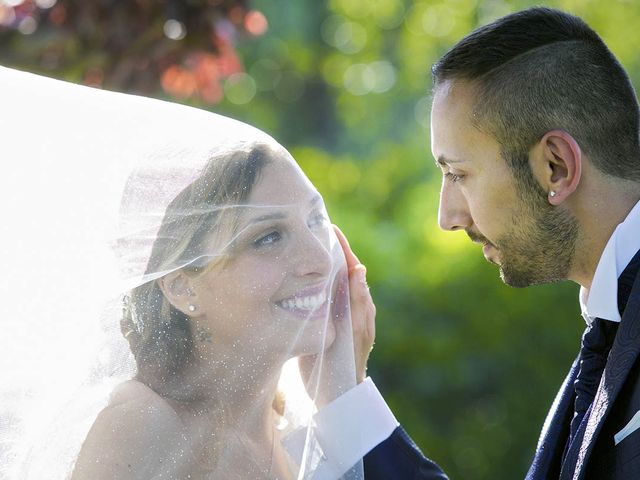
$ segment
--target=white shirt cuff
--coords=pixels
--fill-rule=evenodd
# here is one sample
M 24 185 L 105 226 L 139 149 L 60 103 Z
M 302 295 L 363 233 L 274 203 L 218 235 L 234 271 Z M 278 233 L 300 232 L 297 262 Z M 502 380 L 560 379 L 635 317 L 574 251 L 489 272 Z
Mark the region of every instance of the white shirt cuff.
M 321 460 L 317 466 L 314 478 L 327 479 L 337 479 L 353 466 L 371 450 L 391 435 L 399 424 L 371 379 L 368 377 L 361 383 L 334 400 L 314 415 L 315 432 L 321 451 Z M 293 438 L 289 438 L 287 442 L 291 448 Z M 302 432 L 295 432 L 289 437 L 293 437 Z

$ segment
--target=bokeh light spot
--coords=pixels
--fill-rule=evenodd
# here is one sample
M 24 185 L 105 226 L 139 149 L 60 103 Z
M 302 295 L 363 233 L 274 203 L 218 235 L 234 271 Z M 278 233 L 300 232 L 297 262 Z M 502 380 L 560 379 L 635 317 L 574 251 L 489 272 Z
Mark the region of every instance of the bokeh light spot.
M 177 20 L 173 19 L 168 19 L 164 24 L 163 29 L 165 36 L 170 39 L 175 40 L 180 40 L 186 37 L 186 29 L 185 25 L 181 22 Z
M 280 80 L 282 75 L 280 66 L 274 61 L 267 58 L 256 61 L 250 69 L 249 73 L 254 78 L 258 91 L 268 91 L 273 90 Z
M 338 15 L 329 16 L 322 24 L 321 29 L 321 34 L 324 41 L 328 44 L 339 49 L 344 53 L 349 54 L 353 54 L 359 52 L 367 44 L 367 33 L 364 27 L 358 23 L 349 21 L 343 17 Z
M 263 35 L 267 31 L 268 27 L 268 23 L 266 17 L 260 12 L 256 10 L 250 10 L 246 15 L 244 19 L 244 24 L 245 28 L 251 35 L 258 36 Z
M 57 0 L 35 0 L 35 3 L 37 7 L 44 9 L 48 9 L 53 7 L 57 2 Z
M 369 64 L 353 64 L 346 69 L 343 80 L 345 88 L 353 95 L 364 95 L 372 92 L 377 93 L 383 93 L 392 88 L 396 80 L 395 68 L 387 61 L 383 60 L 373 62 Z
M 430 7 L 422 15 L 422 27 L 425 33 L 429 34 L 436 37 L 442 37 L 450 33 L 454 26 L 455 18 L 454 12 L 444 5 Z
M 335 38 L 336 46 L 343 52 L 349 54 L 353 54 L 358 52 L 363 49 L 367 42 L 367 34 L 365 29 L 360 24 L 353 22 L 346 22 L 338 28 L 335 35 L 336 39 Z
M 340 54 L 335 53 L 326 57 L 322 64 L 321 68 L 324 79 L 330 84 L 337 87 L 343 87 L 344 73 L 350 64 L 349 58 L 346 57 Z
M 224 87 L 224 93 L 226 98 L 232 103 L 239 105 L 247 104 L 252 100 L 255 95 L 257 90 L 256 83 L 252 77 L 246 73 L 240 72 L 230 76 L 225 82 Z
M 335 38 L 336 32 L 341 25 L 345 23 L 345 19 L 338 15 L 333 15 L 328 17 L 322 22 L 321 27 L 321 35 L 324 41 L 329 45 L 336 47 Z
M 372 7 L 372 2 L 369 0 L 338 0 L 339 8 L 345 12 L 349 17 L 354 18 L 364 18 L 369 15 L 370 11 Z
M 488 23 L 500 17 L 511 13 L 512 9 L 511 5 L 502 0 L 488 0 L 490 1 L 479 2 L 477 10 L 478 20 L 479 24 L 483 24 Z
M 390 62 L 382 60 L 384 61 L 376 61 L 369 64 L 369 66 L 373 73 L 374 77 L 374 84 L 372 91 L 376 93 L 383 93 L 388 91 L 394 86 L 396 79 L 396 70 Z
M 367 94 L 371 92 L 375 85 L 375 74 L 367 64 L 352 64 L 346 71 L 344 75 L 344 86 L 351 94 L 359 96 Z
M 163 72 L 161 79 L 161 85 L 166 92 L 178 98 L 189 98 L 196 90 L 197 84 L 193 74 L 175 65 L 173 65 Z
M 21 33 L 25 35 L 29 35 L 33 34 L 36 30 L 38 25 L 36 20 L 32 16 L 27 16 L 22 19 L 18 25 L 18 29 Z
M 405 16 L 405 8 L 402 2 L 398 0 L 374 0 L 372 3 L 372 13 L 378 26 L 383 29 L 390 30 L 398 27 L 403 23 Z

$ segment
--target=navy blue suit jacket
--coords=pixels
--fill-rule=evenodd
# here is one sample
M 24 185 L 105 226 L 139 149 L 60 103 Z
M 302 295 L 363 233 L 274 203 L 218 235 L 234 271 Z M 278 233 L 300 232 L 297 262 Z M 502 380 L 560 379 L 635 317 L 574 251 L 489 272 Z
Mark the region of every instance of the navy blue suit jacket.
M 573 384 L 578 372 L 578 361 L 574 362 L 547 416 L 532 463 L 525 480 L 623 480 L 640 479 L 640 429 L 636 430 L 618 444 L 614 445 L 614 435 L 625 427 L 640 409 L 640 252 L 638 252 L 621 277 L 619 284 L 619 301 L 625 304 L 623 315 L 596 396 L 579 429 L 578 441 L 567 446 L 569 427 L 574 410 L 575 393 Z M 447 478 L 440 468 L 422 455 L 420 451 L 400 427 L 391 436 L 364 457 L 365 480 L 398 480 L 402 479 L 425 480 L 439 480 Z

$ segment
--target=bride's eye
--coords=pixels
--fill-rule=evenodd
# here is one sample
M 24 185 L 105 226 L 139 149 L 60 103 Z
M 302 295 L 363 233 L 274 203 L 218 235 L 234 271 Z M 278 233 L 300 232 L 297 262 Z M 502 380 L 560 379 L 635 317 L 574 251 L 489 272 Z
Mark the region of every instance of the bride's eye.
M 329 220 L 326 214 L 322 211 L 319 211 L 313 214 L 312 214 L 310 219 L 307 225 L 311 228 L 324 227 L 328 224 Z
M 269 233 L 260 237 L 253 242 L 254 247 L 258 248 L 272 245 L 276 243 L 281 239 L 281 234 L 277 231 L 273 231 Z

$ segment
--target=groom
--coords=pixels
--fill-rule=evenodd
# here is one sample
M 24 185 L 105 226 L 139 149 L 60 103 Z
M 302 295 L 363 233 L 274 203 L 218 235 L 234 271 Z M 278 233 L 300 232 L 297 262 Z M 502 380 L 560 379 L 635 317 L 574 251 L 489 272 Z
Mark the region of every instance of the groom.
M 537 7 L 504 17 L 464 38 L 433 66 L 434 90 L 431 125 L 432 152 L 443 176 L 438 221 L 445 230 L 464 230 L 472 241 L 482 244 L 485 258 L 499 266 L 501 278 L 508 285 L 520 287 L 569 279 L 581 285 L 579 302 L 587 325 L 579 354 L 549 411 L 526 479 L 640 479 L 640 178 L 639 111 L 635 94 L 627 75 L 600 38 L 581 19 L 556 10 Z M 365 479 L 443 479 L 446 475 L 420 452 L 400 426 L 365 457 Z

